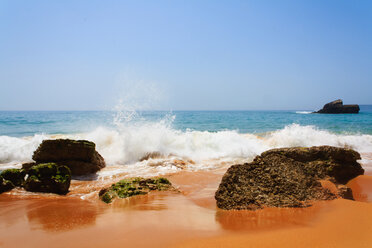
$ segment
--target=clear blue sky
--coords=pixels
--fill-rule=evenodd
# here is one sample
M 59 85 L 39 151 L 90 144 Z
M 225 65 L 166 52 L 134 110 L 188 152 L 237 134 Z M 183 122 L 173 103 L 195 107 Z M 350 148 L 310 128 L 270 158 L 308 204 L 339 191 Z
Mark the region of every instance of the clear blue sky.
M 145 101 L 137 105 L 167 110 L 296 109 L 315 109 L 322 106 L 325 102 L 340 98 L 346 103 L 372 104 L 372 1 L 274 1 L 112 1 L 77 1 L 0 0 L 0 110 L 91 110 L 112 109 L 121 97 L 124 104 Z

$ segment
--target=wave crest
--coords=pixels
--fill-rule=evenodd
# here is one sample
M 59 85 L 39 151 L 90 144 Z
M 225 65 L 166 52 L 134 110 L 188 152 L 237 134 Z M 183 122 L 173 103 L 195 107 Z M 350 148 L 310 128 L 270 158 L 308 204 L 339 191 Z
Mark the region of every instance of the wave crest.
M 152 153 L 159 153 L 165 158 L 169 157 L 193 161 L 189 166 L 193 169 L 202 169 L 223 162 L 231 163 L 237 161 L 250 159 L 268 149 L 282 147 L 331 145 L 341 147 L 349 147 L 363 153 L 370 153 L 372 149 L 372 135 L 360 134 L 337 134 L 311 126 L 302 126 L 294 123 L 279 130 L 259 135 L 251 134 L 241 134 L 233 130 L 215 132 L 201 131 L 185 131 L 175 130 L 171 126 L 173 116 L 158 122 L 151 122 L 135 123 L 114 128 L 100 127 L 91 132 L 77 135 L 36 135 L 32 137 L 19 138 L 4 136 L 0 136 L 0 163 L 17 163 L 31 160 L 32 154 L 43 139 L 56 138 L 86 139 L 95 142 L 98 150 L 105 159 L 108 165 L 131 167 L 128 165 L 149 166 L 146 161 L 139 161 L 145 156 Z

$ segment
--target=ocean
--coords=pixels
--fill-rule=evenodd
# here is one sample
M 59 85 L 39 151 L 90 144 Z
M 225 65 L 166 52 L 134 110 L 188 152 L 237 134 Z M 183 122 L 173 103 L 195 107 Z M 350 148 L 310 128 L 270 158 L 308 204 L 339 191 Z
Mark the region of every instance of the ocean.
M 97 151 L 105 158 L 108 168 L 99 173 L 99 177 L 111 176 L 120 173 L 137 176 L 158 175 L 175 172 L 179 170 L 211 170 L 237 163 L 250 161 L 257 155 L 268 149 L 283 147 L 328 145 L 353 148 L 362 154 L 362 163 L 366 168 L 372 161 L 372 105 L 362 105 L 360 114 L 311 114 L 311 111 L 160 111 L 28 111 L 0 111 L 0 169 L 15 167 L 20 167 L 21 163 L 31 161 L 33 152 L 44 139 L 64 138 L 85 139 L 95 142 Z M 154 158 L 143 161 L 142 158 L 150 154 L 158 154 Z

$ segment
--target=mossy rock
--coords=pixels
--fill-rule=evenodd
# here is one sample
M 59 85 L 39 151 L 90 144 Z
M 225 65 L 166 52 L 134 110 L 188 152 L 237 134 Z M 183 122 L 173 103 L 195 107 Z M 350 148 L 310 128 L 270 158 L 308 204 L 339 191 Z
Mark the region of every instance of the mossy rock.
M 0 177 L 0 194 L 4 192 L 10 191 L 11 190 L 15 187 L 14 185 L 11 181 L 5 180 L 1 175 Z
M 71 179 L 71 173 L 70 169 L 66 166 L 60 166 L 54 163 L 45 163 L 43 164 L 39 164 L 32 167 L 28 170 L 28 175 L 24 184 L 24 188 L 28 191 L 35 192 L 40 192 L 62 194 L 66 194 L 69 188 Z
M 168 179 L 160 177 L 161 178 L 146 178 L 148 179 L 137 177 L 135 178 L 124 179 L 112 185 L 111 187 L 103 189 L 99 192 L 100 199 L 106 203 L 111 203 L 113 199 L 117 197 L 120 198 L 125 198 L 137 195 L 143 195 L 153 190 L 157 190 L 161 191 L 166 190 L 173 188 L 171 184 Z
M 1 176 L 6 180 L 11 181 L 14 185 L 15 186 L 22 186 L 24 182 L 24 178 L 26 174 L 25 170 L 21 169 L 7 169 L 3 171 L 2 171 L 0 175 Z

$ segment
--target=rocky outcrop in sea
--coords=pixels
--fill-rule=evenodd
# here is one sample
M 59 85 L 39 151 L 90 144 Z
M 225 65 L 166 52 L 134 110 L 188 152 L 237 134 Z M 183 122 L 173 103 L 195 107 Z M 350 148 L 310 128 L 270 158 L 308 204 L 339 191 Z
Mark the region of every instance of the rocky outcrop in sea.
M 313 113 L 333 114 L 354 113 L 359 113 L 360 109 L 359 105 L 356 104 L 352 105 L 343 105 L 343 101 L 340 99 L 333 101 L 324 105 L 324 107 L 320 110 Z

